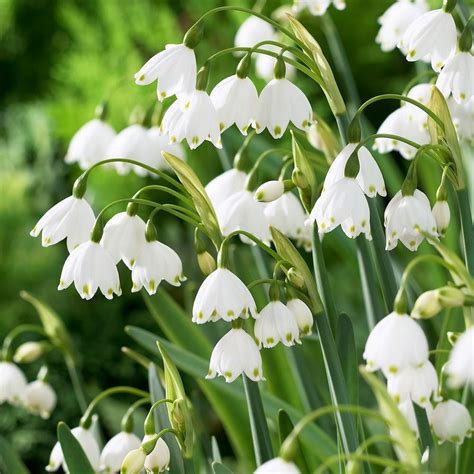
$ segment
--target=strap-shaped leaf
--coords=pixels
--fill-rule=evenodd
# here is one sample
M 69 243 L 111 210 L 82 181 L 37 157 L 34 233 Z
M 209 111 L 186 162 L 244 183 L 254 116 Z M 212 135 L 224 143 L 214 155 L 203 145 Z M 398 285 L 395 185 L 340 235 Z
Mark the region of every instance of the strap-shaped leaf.
M 4 437 L 0 436 L 0 472 L 20 474 L 29 474 L 30 472 L 23 463 L 18 455 L 14 449 L 10 444 Z
M 68 426 L 63 422 L 59 422 L 57 429 L 57 436 L 70 474 L 94 474 L 94 470 L 91 465 L 84 451 L 79 443 L 72 433 Z
M 280 410 L 278 413 L 278 426 L 280 446 L 282 445 L 285 440 L 293 430 L 294 425 L 290 418 L 288 414 L 285 410 Z M 303 474 L 308 474 L 312 471 L 309 470 L 299 438 L 297 438 L 295 442 L 297 447 L 295 453 L 295 462 Z
M 226 466 L 219 462 L 213 462 L 212 464 L 212 468 L 213 474 L 233 474 L 233 471 L 226 467 Z

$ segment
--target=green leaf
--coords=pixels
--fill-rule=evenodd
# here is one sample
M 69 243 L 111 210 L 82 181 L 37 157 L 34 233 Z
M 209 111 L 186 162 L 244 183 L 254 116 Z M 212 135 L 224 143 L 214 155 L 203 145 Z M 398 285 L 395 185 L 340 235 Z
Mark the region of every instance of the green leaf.
M 289 416 L 285 410 L 279 410 L 278 415 L 278 426 L 280 446 L 281 446 L 288 435 L 293 431 L 294 425 Z M 297 438 L 295 442 L 297 447 L 295 453 L 295 461 L 302 473 L 308 474 L 312 471 L 310 471 L 305 458 L 299 438 Z
M 72 433 L 68 426 L 63 422 L 58 422 L 57 433 L 58 440 L 61 446 L 65 461 L 69 470 L 70 474 L 94 474 L 94 470 L 91 465 L 84 451 L 79 443 Z
M 416 404 L 413 404 L 417 423 L 420 436 L 421 450 L 424 453 L 426 449 L 431 449 L 433 445 L 433 439 L 428 418 L 426 409 L 421 407 Z
M 195 207 L 210 238 L 216 247 L 219 248 L 222 238 L 215 211 L 203 186 L 199 179 L 191 167 L 187 163 L 171 154 L 166 152 L 162 152 L 165 159 L 170 166 L 175 172 L 181 182 L 193 200 Z
M 19 474 L 29 474 L 30 472 L 26 467 L 14 449 L 6 439 L 2 436 L 0 436 L 0 472 Z
M 226 467 L 226 466 L 219 462 L 213 462 L 212 464 L 212 468 L 213 474 L 233 474 L 233 471 Z

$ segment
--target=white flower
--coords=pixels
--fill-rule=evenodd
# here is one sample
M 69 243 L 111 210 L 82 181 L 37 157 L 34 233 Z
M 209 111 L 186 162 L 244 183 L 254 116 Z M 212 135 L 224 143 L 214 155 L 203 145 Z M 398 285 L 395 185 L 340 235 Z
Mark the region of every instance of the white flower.
M 146 452 L 141 446 L 136 449 L 129 452 L 125 457 L 122 464 L 120 472 L 124 474 L 138 474 L 142 473 L 146 459 Z
M 31 236 L 36 237 L 42 232 L 42 245 L 45 247 L 55 244 L 66 238 L 67 242 L 67 247 L 70 253 L 82 243 L 88 240 L 95 222 L 94 212 L 88 202 L 83 198 L 77 198 L 73 196 L 69 196 L 49 209 L 37 223 L 30 233 Z
M 182 93 L 189 93 L 194 90 L 196 82 L 196 59 L 194 50 L 183 44 L 167 44 L 165 49 L 148 60 L 145 64 L 135 75 L 135 82 L 139 85 L 147 85 L 156 80 L 157 80 L 157 96 L 160 101 L 169 96 Z
M 444 200 L 439 202 L 438 199 L 432 209 L 432 213 L 436 222 L 437 230 L 440 235 L 444 235 L 449 225 L 450 219 L 450 210 L 448 202 Z
M 431 417 L 431 424 L 434 432 L 438 438 L 439 442 L 442 443 L 446 441 L 450 441 L 457 444 L 462 444 L 466 436 L 470 439 L 472 432 L 472 420 L 469 412 L 465 406 L 454 400 L 448 400 L 438 404 L 435 408 Z
M 274 69 L 276 62 L 276 58 L 272 56 L 265 54 L 260 54 L 256 53 L 255 71 L 257 76 L 267 81 L 271 81 L 273 78 Z M 285 63 L 286 67 L 286 71 L 285 76 L 288 79 L 293 79 L 296 74 L 296 68 L 291 64 Z M 263 50 L 276 53 L 280 53 L 281 48 L 271 44 L 262 46 Z M 294 60 L 294 55 L 293 55 L 287 51 L 283 52 L 283 56 Z
M 267 22 L 255 16 L 251 15 L 241 24 L 235 36 L 234 45 L 237 47 L 251 47 L 260 42 L 268 40 L 276 40 L 277 36 L 276 32 L 272 26 Z
M 364 232 L 367 239 L 371 239 L 370 230 L 370 210 L 365 196 L 356 179 L 344 177 L 333 184 L 324 191 L 318 199 L 315 204 L 309 218 L 310 222 L 317 221 L 319 232 L 326 233 L 331 231 L 340 225 L 347 236 L 351 238 L 357 237 L 360 233 Z
M 294 11 L 299 12 L 306 8 L 312 15 L 319 16 L 324 15 L 332 2 L 337 10 L 343 10 L 346 6 L 345 0 L 294 0 L 293 7 Z
M 206 378 L 214 378 L 218 375 L 225 377 L 226 382 L 231 383 L 243 373 L 249 378 L 254 381 L 262 380 L 262 361 L 259 349 L 251 336 L 244 330 L 240 328 L 233 328 L 221 338 L 214 348 L 211 356 L 209 370 Z
M 169 469 L 170 457 L 170 452 L 168 447 L 165 441 L 161 437 L 157 441 L 155 446 L 151 453 L 147 455 L 145 460 L 144 467 L 149 471 L 153 473 L 159 473 Z M 148 441 L 153 435 L 145 435 L 143 439 L 144 443 Z
M 30 363 L 35 361 L 45 354 L 47 350 L 45 344 L 40 342 L 34 341 L 28 341 L 18 346 L 14 354 L 13 359 L 15 363 Z
M 449 97 L 447 102 L 459 140 L 465 142 L 470 143 L 474 142 L 474 98 L 467 102 L 468 103 L 458 104 L 453 97 Z
M 325 147 L 324 141 L 323 140 L 316 123 L 313 122 L 310 126 L 306 131 L 306 137 L 309 143 L 316 149 L 322 151 L 324 151 Z
M 439 72 L 447 60 L 455 51 L 457 39 L 457 32 L 455 23 L 452 15 L 441 9 L 436 9 L 423 14 L 412 22 L 408 28 L 399 44 L 400 49 L 406 53 L 406 57 L 408 61 L 416 61 L 421 59 L 431 60 L 431 64 L 434 70 Z
M 311 311 L 309 307 L 301 300 L 297 298 L 293 298 L 288 300 L 286 305 L 287 307 L 293 315 L 299 328 L 300 334 L 304 335 L 308 335 L 312 333 L 313 320 L 313 316 Z
M 132 292 L 140 291 L 144 287 L 150 295 L 155 294 L 161 281 L 164 280 L 174 286 L 180 286 L 181 282 L 186 280 L 183 274 L 181 259 L 173 249 L 157 240 L 147 241 L 142 245 L 132 270 L 132 281 L 133 283 Z
M 181 96 L 178 100 L 174 102 L 166 112 L 161 125 L 161 130 L 167 133 L 171 143 L 181 142 L 185 138 L 191 149 L 195 149 L 205 140 L 209 140 L 218 148 L 222 148 L 219 126 L 218 114 L 210 97 L 204 90 L 195 90 L 189 94 Z
M 266 204 L 256 201 L 252 192 L 247 190 L 243 190 L 233 194 L 229 197 L 216 208 L 216 213 L 221 230 L 224 236 L 228 235 L 232 232 L 238 230 L 246 231 L 252 234 L 264 242 L 269 242 L 271 237 L 269 227 L 265 219 L 264 210 Z M 240 236 L 242 242 L 253 244 L 251 240 L 244 236 Z
M 169 166 L 162 154 L 163 151 L 171 154 L 183 160 L 185 159 L 185 155 L 183 145 L 179 143 L 170 143 L 167 135 L 163 133 L 160 127 L 154 126 L 147 130 L 147 134 L 150 144 L 150 148 L 148 152 L 148 162 L 151 166 L 160 170 L 168 170 Z M 149 172 L 150 175 L 154 177 L 157 176 L 153 173 Z
M 424 238 L 422 231 L 434 236 L 437 236 L 437 227 L 427 196 L 419 190 L 415 190 L 413 195 L 403 196 L 401 191 L 397 192 L 388 205 L 385 211 L 384 217 L 386 230 L 386 249 L 391 250 L 396 247 L 399 239 L 410 251 L 416 251 L 418 247 Z
M 257 468 L 254 472 L 254 474 L 300 474 L 300 471 L 297 467 L 293 462 L 289 462 L 279 457 L 277 457 L 266 462 Z
M 107 251 L 113 259 L 116 265 L 121 259 L 131 270 L 135 264 L 142 247 L 146 244 L 145 231 L 146 233 L 146 223 L 137 215 L 130 215 L 126 212 L 120 212 L 112 217 L 105 225 L 101 244 Z
M 419 435 L 419 430 L 415 412 L 413 402 L 408 399 L 398 405 L 398 409 L 404 416 L 411 430 L 416 436 L 418 439 Z M 430 402 L 428 402 L 422 407 L 425 409 L 428 420 L 430 420 L 433 412 L 433 408 Z
M 456 102 L 464 103 L 470 100 L 474 95 L 474 56 L 469 52 L 461 52 L 448 59 L 444 67 L 441 71 L 436 82 L 438 88 L 447 98 L 451 93 Z
M 383 176 L 375 160 L 367 148 L 363 146 L 358 149 L 357 155 L 359 163 L 359 171 L 356 177 L 356 181 L 367 196 L 372 197 L 377 195 L 386 196 L 386 191 Z M 324 182 L 324 190 L 328 188 L 333 184 L 345 177 L 345 168 L 348 161 L 358 144 L 356 143 L 348 143 L 341 151 L 333 161 L 329 169 Z
M 49 383 L 39 380 L 35 380 L 27 385 L 24 395 L 23 402 L 26 408 L 33 413 L 41 416 L 42 418 L 47 419 L 56 405 L 57 398 L 54 390 Z
M 388 377 L 387 385 L 387 389 L 389 393 L 394 399 L 397 404 L 409 400 L 421 406 L 426 406 L 432 396 L 437 394 L 438 386 L 438 379 L 436 371 L 431 362 L 427 360 L 419 366 L 409 366 L 398 372 Z
M 310 103 L 302 91 L 296 86 L 285 78 L 277 79 L 275 78 L 268 83 L 261 92 L 258 102 L 258 108 L 254 125 L 257 133 L 261 133 L 266 127 L 274 139 L 283 135 L 290 121 L 298 128 L 304 130 L 310 126 L 312 119 L 312 111 Z
M 449 360 L 446 367 L 446 371 L 449 377 L 448 380 L 450 386 L 456 388 L 468 384 L 474 391 L 474 327 L 471 327 L 458 338 L 451 352 Z
M 258 94 L 254 84 L 248 77 L 241 78 L 237 75 L 233 75 L 223 80 L 217 84 L 211 92 L 210 97 L 214 105 L 217 112 L 221 133 L 235 123 L 243 135 L 247 135 L 248 128 L 253 122 L 255 118 L 257 108 Z
M 396 374 L 408 367 L 415 367 L 425 363 L 428 359 L 428 343 L 425 334 L 418 324 L 408 315 L 394 312 L 380 320 L 372 330 L 367 340 L 363 356 L 366 361 L 368 370 L 373 371 L 381 369 L 387 377 Z
M 255 200 L 262 202 L 270 202 L 278 200 L 283 194 L 285 188 L 284 184 L 282 180 L 271 180 L 273 181 L 268 181 L 259 186 L 255 192 Z
M 117 296 L 121 296 L 121 291 L 119 277 L 117 269 L 112 257 L 109 254 L 100 244 L 92 241 L 89 241 L 82 244 L 72 251 L 66 260 L 63 267 L 58 288 L 59 291 L 69 287 L 73 281 L 76 289 L 82 298 L 87 300 L 91 299 L 99 288 L 104 296 L 108 299 L 112 299 L 114 292 Z
M 0 361 L 0 404 L 7 402 L 14 404 L 18 404 L 22 401 L 27 385 L 27 381 L 25 376 L 18 366 L 10 362 L 4 361 Z
M 216 208 L 229 197 L 234 194 L 245 189 L 245 184 L 248 176 L 246 173 L 235 168 L 232 168 L 217 176 L 206 185 L 205 189 L 215 209 Z
M 300 342 L 299 334 L 299 330 L 295 316 L 281 301 L 271 301 L 262 309 L 256 322 L 254 328 L 255 336 L 260 347 L 272 348 L 281 342 L 286 346 L 290 346 Z
M 105 122 L 99 119 L 93 119 L 82 126 L 75 134 L 71 140 L 65 159 L 65 163 L 72 163 L 77 162 L 82 169 L 86 169 L 90 166 L 104 159 L 107 148 L 116 134 L 113 128 Z
M 120 472 L 123 461 L 128 453 L 133 450 L 138 449 L 141 445 L 141 441 L 134 433 L 130 433 L 123 431 L 112 437 L 106 444 L 103 449 L 100 456 L 100 470 L 109 473 L 116 473 Z
M 90 430 L 80 427 L 76 427 L 71 430 L 73 436 L 77 439 L 88 459 L 94 471 L 99 471 L 100 450 L 97 442 Z M 51 452 L 49 462 L 45 469 L 49 472 L 53 472 L 58 470 L 62 466 L 64 471 L 68 472 L 67 466 L 65 462 L 62 450 L 59 442 L 57 442 Z
M 256 305 L 252 295 L 246 286 L 236 275 L 226 268 L 218 268 L 207 276 L 198 290 L 193 306 L 193 322 L 200 324 L 210 321 L 215 321 L 222 319 L 229 321 L 239 318 L 248 318 L 250 313 L 256 319 L 257 315 Z
M 427 11 L 427 6 L 424 2 L 413 2 L 409 0 L 399 0 L 392 4 L 383 14 L 378 20 L 381 27 L 376 37 L 376 42 L 381 45 L 382 51 L 391 51 L 396 47 L 403 37 L 407 29 L 413 21 Z

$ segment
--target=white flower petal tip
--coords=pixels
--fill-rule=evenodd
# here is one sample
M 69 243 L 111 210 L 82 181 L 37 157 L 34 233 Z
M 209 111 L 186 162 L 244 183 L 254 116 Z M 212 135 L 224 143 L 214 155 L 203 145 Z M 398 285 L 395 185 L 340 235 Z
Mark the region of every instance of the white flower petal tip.
M 131 451 L 137 449 L 141 446 L 141 440 L 133 433 L 128 433 L 122 430 L 121 432 L 112 437 L 106 444 L 102 450 L 100 457 L 100 470 L 109 473 L 118 473 L 127 454 Z
M 231 383 L 243 373 L 249 378 L 254 381 L 259 381 L 263 379 L 262 370 L 262 361 L 259 349 L 252 337 L 242 329 L 233 328 L 227 334 L 222 337 L 216 345 L 211 355 L 209 370 L 206 378 L 210 379 L 214 378 L 218 375 L 224 377 L 227 383 Z
M 299 12 L 306 8 L 309 12 L 311 14 L 315 16 L 321 16 L 325 14 L 331 3 L 334 5 L 337 10 L 343 10 L 346 6 L 346 2 L 343 0 L 294 0 L 293 5 L 293 10 L 298 13 Z
M 41 380 L 37 380 L 28 384 L 26 387 L 23 398 L 23 405 L 32 413 L 40 416 L 44 419 L 48 418 L 56 405 L 57 397 L 55 392 L 51 385 Z
M 312 334 L 312 329 L 314 322 L 312 313 L 309 307 L 301 300 L 297 298 L 293 298 L 288 300 L 286 305 L 295 318 L 301 336 L 308 335 Z
M 448 60 L 441 71 L 436 82 L 438 88 L 447 98 L 451 95 L 457 103 L 462 104 L 471 100 L 474 95 L 474 56 L 469 52 L 459 52 Z
M 448 382 L 451 387 L 458 388 L 467 385 L 474 391 L 474 353 L 473 349 L 474 345 L 474 326 L 468 329 L 457 339 L 451 352 L 449 360 L 445 370 L 448 375 Z
M 257 468 L 254 472 L 254 474 L 300 474 L 300 471 L 296 465 L 292 462 L 287 461 L 282 458 L 278 457 L 266 462 Z
M 450 215 L 451 217 L 449 205 L 447 201 L 436 201 L 435 205 L 433 206 L 432 213 L 434 217 L 437 227 L 437 231 L 440 236 L 444 236 L 448 228 L 450 221 Z
M 160 473 L 169 470 L 170 458 L 170 451 L 166 443 L 163 438 L 159 438 L 153 450 L 150 454 L 146 456 L 144 466 L 146 470 L 152 473 Z M 145 435 L 143 439 L 143 443 L 147 442 L 153 435 Z
M 434 410 L 430 420 L 432 428 L 440 443 L 448 441 L 459 445 L 463 443 L 465 438 L 470 438 L 473 430 L 471 416 L 467 408 L 462 404 L 453 400 L 448 400 L 439 403 Z
M 0 404 L 8 402 L 14 405 L 18 405 L 23 401 L 25 392 L 27 387 L 27 381 L 25 376 L 19 367 L 12 362 L 0 361 Z
M 223 268 L 219 268 L 207 276 L 199 289 L 194 302 L 192 311 L 194 323 L 201 324 L 211 321 L 216 321 L 222 319 L 226 321 L 231 321 L 238 318 L 248 318 L 251 314 L 255 319 L 257 316 L 256 305 L 252 295 L 244 283 L 234 274 L 230 270 Z

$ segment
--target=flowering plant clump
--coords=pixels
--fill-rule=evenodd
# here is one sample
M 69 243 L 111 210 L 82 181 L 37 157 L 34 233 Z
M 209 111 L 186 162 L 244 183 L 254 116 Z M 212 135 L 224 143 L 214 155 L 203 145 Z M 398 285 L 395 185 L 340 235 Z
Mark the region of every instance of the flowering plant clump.
M 59 277 L 58 290 L 75 291 L 84 300 L 121 297 L 123 287 L 141 293 L 161 327 L 160 336 L 131 325 L 125 329 L 145 353 L 125 348 L 123 352 L 148 371 L 149 387 L 110 386 L 88 401 L 81 389 L 71 335 L 51 308 L 28 294 L 22 295 L 37 308 L 43 326 L 15 327 L 4 341 L 0 371 L 0 402 L 20 405 L 46 419 L 61 400 L 48 380 L 47 353 L 59 350 L 67 365 L 84 415 L 72 430 L 62 421 L 46 470 L 76 473 L 234 472 L 220 453 L 219 440 L 204 440 L 202 422 L 197 421 L 187 378 L 183 382 L 180 372 L 192 377 L 221 419 L 242 472 L 268 473 L 351 472 L 470 472 L 474 367 L 474 234 L 469 188 L 473 183 L 473 162 L 465 151 L 474 138 L 469 120 L 474 102 L 473 21 L 454 0 L 432 10 L 426 1 L 396 0 L 379 19 L 380 29 L 375 40 L 385 52 L 398 48 L 409 62 L 421 63 L 424 71 L 414 77 L 403 93 L 380 94 L 360 104 L 352 86 L 342 93 L 336 77 L 353 80 L 335 29 L 324 28 L 335 56 L 330 59 L 303 24 L 310 15 L 321 17 L 346 8 L 344 1 L 295 1 L 293 7 L 272 14 L 237 6 L 222 6 L 204 13 L 186 32 L 180 44 L 168 44 L 135 72 L 135 84 L 149 89 L 154 109 L 153 118 L 135 109 L 128 127 L 117 133 L 106 121 L 105 107 L 72 138 L 65 160 L 82 168 L 70 195 L 47 211 L 30 232 L 46 247 L 66 240 L 68 253 Z M 130 197 L 124 196 L 95 213 L 90 177 L 102 166 L 123 175 L 130 173 L 155 178 Z M 222 155 L 231 152 L 225 136 L 231 128 L 241 139 L 232 165 L 204 185 L 190 164 L 193 151 L 207 142 Z M 206 56 L 200 47 L 210 16 L 235 11 L 248 15 L 235 35 L 235 45 Z M 336 241 L 340 267 L 358 264 L 365 314 L 345 314 L 344 285 L 333 279 L 327 246 Z M 122 417 L 120 431 L 101 445 L 98 404 L 120 393 L 136 398 Z M 193 233 L 196 258 L 202 277 L 196 278 L 188 253 L 168 245 L 161 218 L 164 212 L 187 224 Z M 386 116 L 375 134 L 365 115 L 366 108 L 378 107 L 385 101 L 396 101 L 399 107 Z M 415 272 L 420 268 L 442 268 L 440 286 L 427 289 Z M 214 63 L 234 53 L 236 69 L 223 78 L 214 77 Z M 36 380 L 28 383 L 18 364 L 40 361 L 45 363 Z M 192 296 L 192 304 L 185 311 L 165 293 L 171 286 Z M 356 345 L 353 323 L 366 317 L 363 352 Z M 24 342 L 14 350 L 17 336 L 36 331 L 42 339 Z M 389 172 L 397 159 L 405 173 L 398 183 Z M 322 90 L 321 104 L 307 98 L 312 86 Z M 425 171 L 436 175 L 436 189 L 426 189 Z M 134 413 L 146 407 L 145 418 L 137 429 Z M 376 400 L 362 398 L 363 384 L 370 386 Z M 447 239 L 451 227 L 460 223 L 457 239 Z M 331 114 L 324 120 L 318 111 L 326 105 Z

